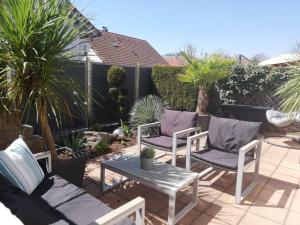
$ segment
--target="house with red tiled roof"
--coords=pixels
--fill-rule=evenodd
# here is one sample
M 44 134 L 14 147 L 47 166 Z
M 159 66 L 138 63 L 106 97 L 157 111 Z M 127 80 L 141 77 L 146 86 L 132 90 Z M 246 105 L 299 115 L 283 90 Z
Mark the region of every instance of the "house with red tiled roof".
M 83 34 L 82 37 L 72 43 L 69 47 L 72 48 L 74 56 L 73 59 L 77 61 L 86 61 L 87 57 L 89 57 L 90 61 L 111 65 L 130 66 L 135 66 L 138 64 L 142 67 L 151 67 L 157 64 L 164 65 L 169 65 L 162 56 L 145 40 L 140 39 L 110 32 L 104 26 L 102 30 L 99 30 L 83 15 L 74 7 L 73 12 L 79 14 L 81 18 L 80 22 L 85 24 L 82 29 Z
M 163 56 L 166 61 L 167 62 L 169 66 L 178 67 L 182 67 L 186 66 L 186 62 L 182 56 L 180 54 L 176 53 L 170 53 L 168 54 L 167 54 Z
M 100 35 L 91 39 L 90 44 L 91 48 L 90 50 L 90 54 L 95 61 L 101 62 L 105 64 L 113 65 L 130 66 L 136 66 L 138 62 L 141 67 L 151 67 L 158 64 L 163 65 L 167 65 L 167 63 L 163 57 L 145 40 L 140 39 L 123 35 L 110 32 L 106 29 L 100 30 Z M 95 56 L 95 54 L 98 58 L 98 61 Z

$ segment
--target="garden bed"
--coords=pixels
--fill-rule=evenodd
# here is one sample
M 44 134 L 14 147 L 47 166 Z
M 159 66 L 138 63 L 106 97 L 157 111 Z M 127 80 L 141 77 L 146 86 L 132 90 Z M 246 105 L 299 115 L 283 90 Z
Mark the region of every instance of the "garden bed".
M 84 155 L 88 157 L 88 158 L 92 158 L 109 153 L 116 152 L 116 153 L 121 152 L 122 149 L 135 145 L 136 145 L 136 136 L 131 134 L 130 135 L 119 138 L 117 136 L 107 132 L 103 132 L 93 131 L 88 130 L 86 131 L 78 131 L 72 132 L 68 134 L 63 135 L 60 137 L 58 142 L 60 146 L 64 146 L 73 151 L 75 158 L 79 155 Z M 71 151 L 60 151 L 59 158 L 64 159 L 73 158 Z

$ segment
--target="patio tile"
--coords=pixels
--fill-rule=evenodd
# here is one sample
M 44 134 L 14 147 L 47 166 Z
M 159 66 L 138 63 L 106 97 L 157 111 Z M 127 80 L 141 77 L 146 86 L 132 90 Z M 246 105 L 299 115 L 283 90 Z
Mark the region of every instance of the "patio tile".
M 278 167 L 276 171 L 276 173 L 278 173 L 289 176 L 296 178 L 300 179 L 298 178 L 300 178 L 300 174 L 298 170 L 286 168 L 284 167 Z
M 262 217 L 273 221 L 281 224 L 283 223 L 288 212 L 288 209 L 284 208 L 280 206 L 276 206 L 273 202 L 269 203 L 258 199 L 255 201 L 253 206 L 250 206 L 249 211 L 250 212 Z
M 285 223 L 285 225 L 299 225 L 299 223 L 300 213 L 294 212 L 290 212 L 288 215 L 287 219 Z
M 223 190 L 221 190 L 221 191 L 212 187 L 199 187 L 199 192 L 198 196 L 200 197 L 197 197 L 208 202 L 212 202 L 211 203 L 219 196 L 223 193 Z
M 291 210 L 295 212 L 300 213 L 300 199 L 296 198 L 293 198 L 293 199 L 290 209 Z M 299 218 L 300 220 L 300 217 Z
M 100 163 L 96 162 L 94 162 L 88 161 L 90 162 L 87 162 L 86 166 L 85 171 L 88 172 L 92 170 L 100 167 Z
M 204 214 L 202 214 L 197 218 L 196 219 L 192 224 L 193 225 L 229 225 L 229 223 L 224 222 L 218 219 L 203 213 Z
M 265 202 L 270 206 L 285 208 L 289 208 L 288 207 L 291 203 L 292 198 L 293 194 L 288 194 L 283 190 L 275 190 L 265 189 L 258 195 L 257 199 L 258 199 Z
M 294 197 L 300 199 L 300 186 L 297 186 L 296 190 L 295 188 L 295 193 Z
M 158 213 L 160 211 L 164 208 L 168 207 L 168 199 L 167 195 L 162 194 L 158 192 L 152 190 L 141 197 L 145 198 L 146 204 L 146 210 L 148 210 L 154 213 Z
M 205 215 L 206 214 L 222 221 L 228 223 L 232 225 L 237 224 L 245 213 L 245 211 L 233 206 L 235 204 L 227 204 L 222 202 L 218 200 L 217 200 L 205 211 Z
M 296 177 L 289 176 L 285 174 L 276 173 L 276 171 L 272 176 L 273 179 L 281 180 L 280 181 L 289 183 L 294 184 L 298 184 L 300 179 L 298 178 L 294 178 Z
M 210 202 L 201 198 L 202 197 L 198 197 L 197 205 L 196 205 L 194 209 L 198 211 L 202 211 L 202 212 L 206 210 L 212 203 L 213 202 Z M 187 205 L 189 203 L 190 203 L 192 197 L 190 196 L 192 195 L 186 196 L 188 195 L 183 195 L 177 200 L 181 203 Z
M 185 215 L 182 219 L 178 221 L 177 225 L 189 225 L 193 223 L 197 217 L 201 215 L 201 212 L 198 211 L 194 209 L 193 208 L 190 212 Z
M 123 198 L 123 197 L 120 196 L 111 192 L 109 192 L 104 195 L 98 198 L 101 201 L 106 204 L 110 207 L 114 209 L 128 202 L 128 200 Z
M 91 182 L 89 184 L 83 187 L 83 189 L 85 189 L 88 193 L 97 198 L 105 194 L 101 191 L 101 190 L 99 185 Z
M 128 181 L 130 182 L 126 182 L 123 186 L 122 184 L 119 188 L 114 189 L 113 192 L 125 198 L 126 199 L 131 200 L 139 196 L 141 196 L 145 194 L 151 190 L 151 189 L 148 188 L 142 185 L 132 181 Z
M 253 197 L 249 197 L 246 199 L 240 204 L 235 204 L 235 194 L 223 193 L 222 195 L 217 198 L 216 202 L 223 202 L 221 203 L 232 205 L 232 206 L 243 210 L 247 210 L 248 209 L 250 205 L 252 205 L 255 199 Z
M 251 213 L 247 213 L 244 217 L 239 224 L 240 225 L 253 225 L 257 224 L 264 225 L 278 225 L 278 223 L 274 223 L 276 222 L 270 220 L 256 215 Z
M 300 168 L 300 164 L 298 163 L 293 163 L 283 160 L 280 164 L 281 167 L 289 168 L 291 169 L 298 170 L 299 172 Z
M 98 181 L 100 180 L 100 169 L 98 168 L 96 168 L 89 171 L 86 171 L 86 176 L 93 180 Z

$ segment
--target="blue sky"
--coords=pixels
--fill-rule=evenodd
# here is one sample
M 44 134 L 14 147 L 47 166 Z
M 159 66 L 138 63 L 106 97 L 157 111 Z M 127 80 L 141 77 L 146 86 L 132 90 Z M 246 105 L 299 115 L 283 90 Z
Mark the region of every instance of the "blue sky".
M 269 56 L 274 56 L 281 53 L 288 52 L 300 38 L 300 0 L 116 0 L 112 1 L 106 0 L 76 0 L 75 4 L 87 17 L 92 18 L 92 23 L 97 27 L 107 26 L 109 31 L 139 38 L 147 40 L 159 53 L 164 54 L 181 50 L 188 43 L 195 45 L 199 51 L 210 52 L 221 50 L 231 54 L 243 54 L 249 57 L 257 53 L 264 53 Z

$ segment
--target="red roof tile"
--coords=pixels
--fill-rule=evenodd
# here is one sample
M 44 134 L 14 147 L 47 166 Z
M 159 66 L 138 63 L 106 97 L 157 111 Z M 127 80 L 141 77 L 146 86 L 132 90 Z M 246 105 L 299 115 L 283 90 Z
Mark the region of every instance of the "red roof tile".
M 91 46 L 99 58 L 106 64 L 112 65 L 131 66 L 136 66 L 137 63 L 139 63 L 141 67 L 151 67 L 157 64 L 166 65 L 167 63 L 164 59 L 147 41 L 135 38 L 113 33 L 105 31 L 101 31 L 101 35 L 93 39 L 91 43 Z

